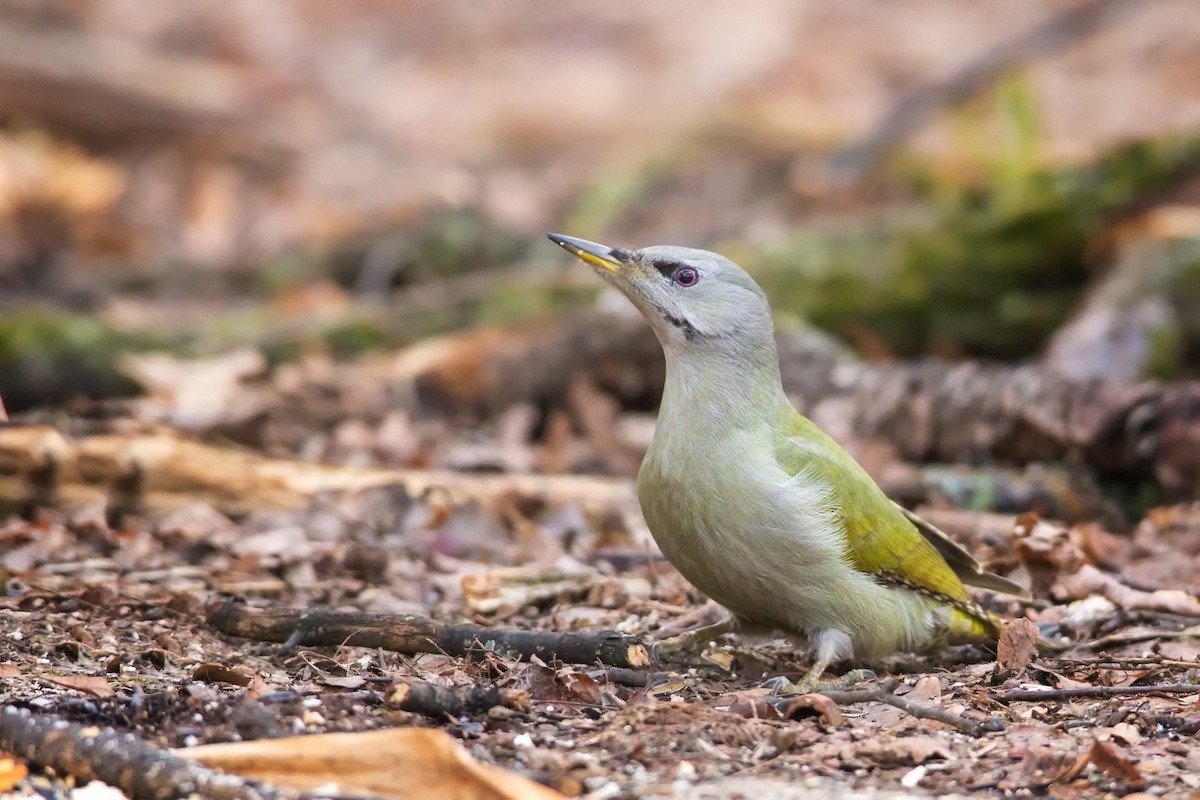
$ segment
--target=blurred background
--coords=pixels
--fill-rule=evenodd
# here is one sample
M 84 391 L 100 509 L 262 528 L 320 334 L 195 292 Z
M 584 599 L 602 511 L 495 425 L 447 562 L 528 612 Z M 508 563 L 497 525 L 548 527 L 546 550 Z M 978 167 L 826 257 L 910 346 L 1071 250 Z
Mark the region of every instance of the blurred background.
M 354 463 L 629 474 L 647 440 L 662 363 L 639 320 L 604 325 L 577 310 L 628 317 L 590 272 L 543 239 L 549 229 L 628 247 L 668 242 L 717 249 L 746 265 L 771 295 L 783 334 L 803 337 L 789 388 L 804 396 L 805 364 L 857 359 L 1039 364 L 1073 377 L 1130 382 L 1193 376 L 1200 358 L 1200 21 L 1189 0 L 740 2 L 625 4 L 242 0 L 145 4 L 137 0 L 0 0 L 0 390 L 9 411 L 162 422 L 286 455 Z M 906 454 L 910 461 L 981 457 L 972 447 Z

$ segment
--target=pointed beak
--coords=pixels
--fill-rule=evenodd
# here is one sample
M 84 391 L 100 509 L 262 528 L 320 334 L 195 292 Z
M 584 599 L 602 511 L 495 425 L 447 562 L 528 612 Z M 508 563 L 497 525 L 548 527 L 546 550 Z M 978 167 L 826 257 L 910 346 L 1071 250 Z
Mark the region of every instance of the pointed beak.
M 569 252 L 588 263 L 616 274 L 620 273 L 625 265 L 623 261 L 616 257 L 612 248 L 582 239 L 554 233 L 548 233 L 548 238 Z

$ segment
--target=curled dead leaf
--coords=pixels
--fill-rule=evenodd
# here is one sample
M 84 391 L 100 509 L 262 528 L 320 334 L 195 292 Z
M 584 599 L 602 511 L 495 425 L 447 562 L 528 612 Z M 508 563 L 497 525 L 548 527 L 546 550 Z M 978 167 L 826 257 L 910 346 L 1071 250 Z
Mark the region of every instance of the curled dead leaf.
M 1074 780 L 1081 775 L 1089 763 L 1110 777 L 1137 788 L 1145 783 L 1140 772 L 1132 762 L 1117 753 L 1111 745 L 1096 739 L 1087 752 L 1081 754 L 1070 767 L 1056 778 L 1056 782 L 1066 783 Z
M 724 650 L 707 650 L 700 655 L 703 660 L 727 672 L 732 670 L 734 658 L 734 654 Z
M 807 711 L 815 712 L 824 722 L 832 727 L 840 727 L 846 724 L 846 720 L 841 710 L 834 701 L 825 695 L 817 694 L 806 694 L 798 697 L 788 704 L 784 716 L 789 719 L 797 719 L 805 715 Z
M 1073 573 L 1086 563 L 1086 556 L 1074 542 L 1068 530 L 1039 519 L 1036 514 L 1030 512 L 1018 516 L 1014 524 L 1013 550 L 1018 560 L 1027 570 L 1031 579 L 1031 592 L 1036 597 L 1046 597 L 1060 575 Z
M 1117 753 L 1111 745 L 1095 739 L 1089 753 L 1089 761 L 1108 776 L 1131 785 L 1142 785 L 1144 780 L 1140 772 L 1132 762 Z
M 412 728 L 353 733 L 325 734 L 203 746 L 172 751 L 178 756 L 201 762 L 207 766 L 273 784 L 305 791 L 336 789 L 336 793 L 419 800 L 454 797 L 458 800 L 556 800 L 564 795 L 506 770 L 477 762 L 445 733 L 438 730 Z
M 570 667 L 559 669 L 558 678 L 564 687 L 580 701 L 592 705 L 598 705 L 602 704 L 601 688 L 598 682 L 588 674 L 576 670 Z
M 107 679 L 101 676 L 43 676 L 42 680 L 61 687 L 83 692 L 94 697 L 102 699 L 115 697 L 115 691 Z
M 1113 739 L 1121 742 L 1129 746 L 1135 746 L 1140 744 L 1144 738 L 1137 727 L 1127 722 L 1121 722 L 1109 729 L 1107 733 Z
M 737 693 L 718 699 L 727 701 L 729 712 L 748 719 L 756 719 L 777 720 L 782 719 L 782 715 L 765 690 L 761 689 L 756 689 Z
M 221 664 L 209 662 L 198 665 L 192 673 L 192 679 L 208 683 L 226 683 L 239 686 L 248 686 L 254 678 L 254 674 L 243 668 L 232 668 Z
M 672 695 L 682 691 L 686 689 L 688 685 L 686 681 L 682 680 L 674 680 L 657 684 L 647 688 L 647 692 L 656 697 L 664 697 Z

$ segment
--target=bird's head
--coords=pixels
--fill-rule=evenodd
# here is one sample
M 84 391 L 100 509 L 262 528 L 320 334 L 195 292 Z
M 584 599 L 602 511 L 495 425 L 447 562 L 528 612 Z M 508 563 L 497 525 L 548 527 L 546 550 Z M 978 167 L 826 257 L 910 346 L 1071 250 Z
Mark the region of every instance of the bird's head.
M 726 351 L 745 354 L 764 347 L 774 359 L 773 325 L 766 297 L 751 277 L 737 265 L 722 256 L 708 251 L 672 246 L 656 246 L 635 250 L 615 248 L 560 234 L 549 234 L 548 238 L 595 268 L 599 274 L 623 292 L 649 321 L 669 355 L 695 349 Z

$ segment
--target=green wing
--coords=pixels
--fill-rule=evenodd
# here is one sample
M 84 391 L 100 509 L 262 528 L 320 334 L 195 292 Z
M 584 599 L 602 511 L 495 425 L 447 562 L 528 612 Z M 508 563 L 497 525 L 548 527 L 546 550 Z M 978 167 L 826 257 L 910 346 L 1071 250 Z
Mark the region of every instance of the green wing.
M 966 550 L 949 536 L 926 520 L 909 510 L 895 503 L 896 508 L 916 527 L 919 532 L 937 551 L 964 584 L 986 590 L 1009 595 L 1028 600 L 1032 597 L 1027 589 L 1001 576 L 985 571 L 980 563 Z
M 943 598 L 956 607 L 971 605 L 964 583 L 1013 594 L 1026 594 L 1019 586 L 982 570 L 977 561 L 944 534 L 892 502 L 862 468 L 845 451 L 808 419 L 794 412 L 795 416 L 782 427 L 783 434 L 776 443 L 776 458 L 788 474 L 795 475 L 803 471 L 823 479 L 835 488 L 836 500 L 846 527 L 849 557 L 856 568 L 895 585 L 903 585 L 925 594 Z

